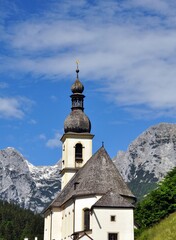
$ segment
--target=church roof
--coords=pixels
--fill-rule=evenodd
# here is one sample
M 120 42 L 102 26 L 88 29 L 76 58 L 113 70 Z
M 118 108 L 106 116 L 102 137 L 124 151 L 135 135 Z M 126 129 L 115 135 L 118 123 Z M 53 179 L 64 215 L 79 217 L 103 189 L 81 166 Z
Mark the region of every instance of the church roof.
M 134 207 L 133 204 L 130 203 L 126 198 L 121 196 L 121 195 L 116 192 L 112 190 L 111 190 L 108 192 L 99 199 L 92 207 L 118 207 L 123 208 L 130 207 Z
M 105 195 L 95 204 L 98 204 L 94 206 L 101 206 L 99 205 L 106 206 L 114 206 L 118 207 L 123 206 L 129 207 L 133 205 L 124 199 L 129 198 L 135 199 L 135 197 L 129 189 L 124 181 L 121 176 L 116 167 L 110 158 L 104 147 L 101 147 L 87 162 L 72 178 L 51 204 L 46 210 L 50 207 L 62 206 L 66 202 L 70 199 L 80 196 L 93 195 Z

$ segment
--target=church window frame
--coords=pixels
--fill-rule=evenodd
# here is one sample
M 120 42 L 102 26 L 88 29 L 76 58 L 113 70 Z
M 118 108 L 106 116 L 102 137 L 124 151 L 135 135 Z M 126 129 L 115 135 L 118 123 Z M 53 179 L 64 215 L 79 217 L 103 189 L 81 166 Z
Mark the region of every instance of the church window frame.
M 84 208 L 83 211 L 83 225 L 84 231 L 86 231 L 90 230 L 90 209 L 88 208 Z

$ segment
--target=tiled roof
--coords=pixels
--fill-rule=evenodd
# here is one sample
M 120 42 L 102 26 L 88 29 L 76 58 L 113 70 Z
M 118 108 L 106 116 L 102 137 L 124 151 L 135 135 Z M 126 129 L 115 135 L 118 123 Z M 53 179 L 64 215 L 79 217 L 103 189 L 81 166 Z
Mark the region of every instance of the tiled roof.
M 127 201 L 123 198 L 135 198 L 131 191 L 129 189 L 124 181 L 121 176 L 116 167 L 110 158 L 104 147 L 101 147 L 87 162 L 72 178 L 58 195 L 55 199 L 46 210 L 50 207 L 61 206 L 67 201 L 71 198 L 84 195 L 105 195 L 96 204 L 106 204 L 107 206 L 109 200 L 109 205 L 125 205 Z M 112 195 L 111 193 L 107 194 L 111 189 Z

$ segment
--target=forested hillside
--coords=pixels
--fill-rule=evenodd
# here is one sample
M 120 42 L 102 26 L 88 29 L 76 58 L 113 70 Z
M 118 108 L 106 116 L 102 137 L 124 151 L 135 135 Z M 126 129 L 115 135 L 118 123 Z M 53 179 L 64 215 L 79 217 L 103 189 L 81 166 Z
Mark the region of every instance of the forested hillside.
M 176 211 L 176 168 L 175 168 L 167 174 L 163 181 L 159 184 L 157 189 L 154 190 L 149 194 L 145 197 L 143 201 L 139 202 L 135 210 L 135 218 L 136 222 L 140 225 L 140 230 L 138 230 L 139 235 L 145 229 L 149 228 L 158 223 L 170 214 Z M 146 240 L 151 240 L 154 238 L 143 238 Z
M 25 210 L 16 205 L 10 204 L 6 202 L 0 201 L 0 240 L 24 240 L 25 237 L 30 238 L 28 239 L 32 240 L 36 237 L 38 237 L 38 240 L 42 240 L 43 238 L 43 219 L 40 215 L 36 214 L 35 214 L 29 210 Z

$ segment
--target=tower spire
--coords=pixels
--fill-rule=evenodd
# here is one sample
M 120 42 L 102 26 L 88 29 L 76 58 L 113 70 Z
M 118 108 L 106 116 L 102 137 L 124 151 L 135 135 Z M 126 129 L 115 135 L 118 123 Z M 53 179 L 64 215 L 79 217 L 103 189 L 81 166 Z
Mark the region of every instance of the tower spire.
M 94 136 L 90 133 L 91 131 L 91 123 L 89 119 L 84 112 L 84 94 L 83 96 L 84 86 L 80 81 L 78 77 L 79 69 L 79 61 L 75 61 L 77 65 L 76 70 L 77 77 L 71 88 L 72 93 L 70 97 L 71 97 L 71 112 L 67 117 L 64 122 L 64 133 L 61 139 L 63 144 L 62 157 L 62 169 L 61 173 L 62 177 L 62 190 L 68 182 L 77 171 L 80 168 L 85 164 L 92 155 L 92 140 Z
M 84 112 L 84 100 L 85 96 L 83 95 L 84 87 L 80 80 L 79 79 L 78 72 L 79 74 L 79 62 L 78 60 L 76 61 L 77 67 L 76 69 L 77 77 L 71 88 L 72 93 L 70 97 L 71 97 L 72 106 L 71 109 L 72 110 L 70 114 L 66 119 L 64 125 L 64 129 L 65 133 L 69 132 L 84 133 L 90 133 L 91 128 L 91 124 L 89 119 Z

